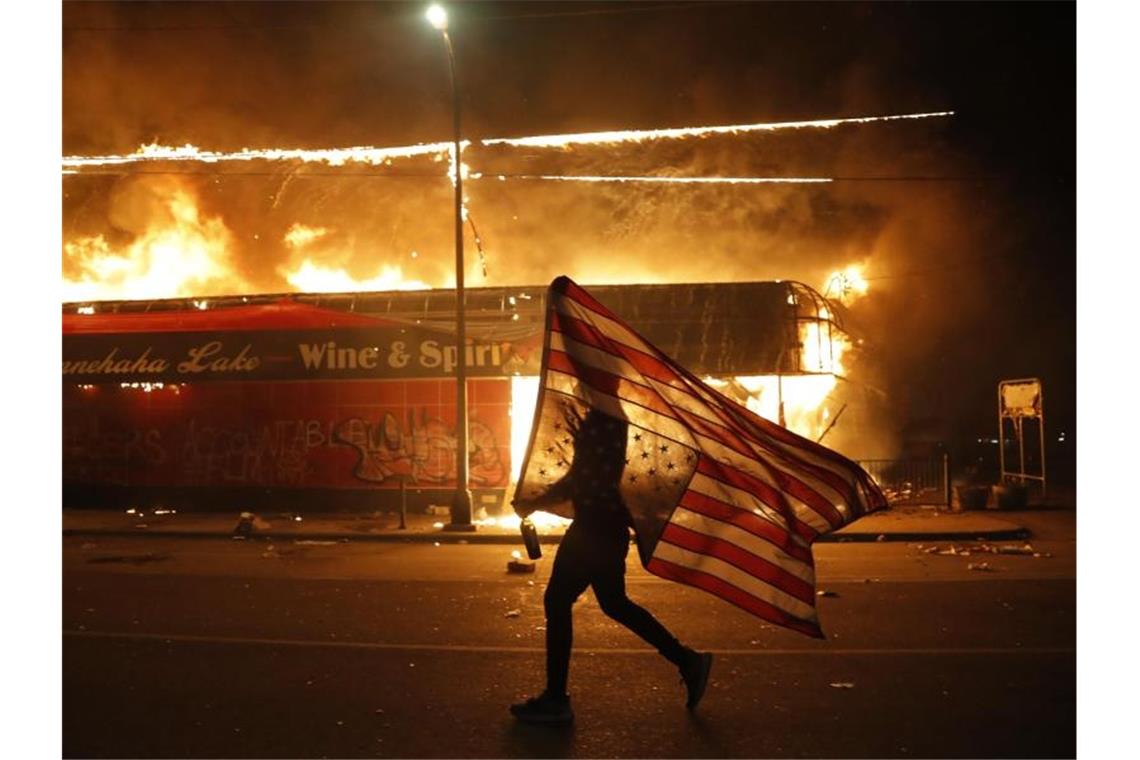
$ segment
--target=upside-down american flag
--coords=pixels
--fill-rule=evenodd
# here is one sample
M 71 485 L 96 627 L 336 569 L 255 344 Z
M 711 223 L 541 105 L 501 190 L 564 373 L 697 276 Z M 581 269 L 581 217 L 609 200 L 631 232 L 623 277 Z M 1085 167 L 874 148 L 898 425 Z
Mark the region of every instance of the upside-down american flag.
M 619 491 L 632 519 L 641 563 L 653 574 L 708 591 L 767 621 L 822 638 L 815 606 L 814 568 L 810 545 L 815 538 L 887 504 L 881 491 L 858 465 L 835 452 L 764 419 L 716 391 L 656 349 L 586 291 L 564 276 L 551 283 L 548 295 L 540 390 L 530 442 L 515 497 L 519 506 L 544 495 L 569 472 L 575 456 L 575 423 L 590 413 L 609 416 L 628 426 Z M 541 508 L 573 519 L 573 504 L 566 502 Z

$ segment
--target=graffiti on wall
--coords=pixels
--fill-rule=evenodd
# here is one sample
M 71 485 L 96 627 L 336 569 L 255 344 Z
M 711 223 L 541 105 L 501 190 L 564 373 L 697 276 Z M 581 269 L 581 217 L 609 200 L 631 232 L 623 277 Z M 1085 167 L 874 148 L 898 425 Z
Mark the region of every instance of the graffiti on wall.
M 456 478 L 456 432 L 440 420 L 429 416 L 421 409 L 418 415 L 408 409 L 407 425 L 402 425 L 393 413 L 387 412 L 373 423 L 360 418 L 352 418 L 339 423 L 334 430 L 333 440 L 356 449 L 357 461 L 352 474 L 357 478 L 370 483 L 398 482 L 402 479 L 409 483 L 442 483 Z M 500 486 L 506 484 L 506 470 L 494 434 L 489 427 L 477 420 L 469 420 L 470 483 L 478 487 Z
M 138 429 L 104 425 L 95 417 L 76 424 L 63 426 L 63 465 L 65 473 L 74 473 L 77 479 L 116 485 L 130 485 L 132 471 L 162 466 L 169 459 L 160 431 L 154 428 Z
M 216 484 L 301 485 L 312 472 L 312 467 L 307 458 L 310 451 L 325 445 L 328 439 L 323 423 L 313 419 L 276 420 L 254 429 L 204 424 L 192 418 L 187 426 L 180 462 L 184 481 L 196 484 Z
M 210 487 L 217 486 L 351 489 L 396 487 L 401 483 L 429 487 L 455 484 L 456 437 L 448 403 L 416 402 L 410 396 L 441 398 L 439 381 L 420 381 L 367 383 L 316 382 L 303 384 L 245 383 L 240 384 L 206 383 L 192 386 L 95 388 L 89 385 L 65 386 L 63 410 L 63 483 L 139 487 Z M 498 444 L 509 432 L 509 408 L 503 380 L 474 381 L 477 402 L 472 404 L 469 434 L 470 484 L 478 488 L 506 487 L 509 475 L 508 449 Z

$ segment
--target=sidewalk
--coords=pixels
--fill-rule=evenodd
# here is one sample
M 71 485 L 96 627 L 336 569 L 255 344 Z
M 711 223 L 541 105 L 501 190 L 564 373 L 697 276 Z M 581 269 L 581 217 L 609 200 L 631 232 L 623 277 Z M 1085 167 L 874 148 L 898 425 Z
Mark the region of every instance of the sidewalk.
M 516 524 L 500 518 L 504 525 L 481 521 L 473 532 L 445 531 L 446 515 L 408 514 L 404 529 L 399 528 L 399 516 L 391 513 L 363 514 L 322 514 L 306 515 L 259 513 L 254 522 L 250 537 L 320 541 L 395 541 L 445 543 L 522 544 Z M 820 537 L 819 542 L 1010 540 L 1030 537 L 1031 532 L 1016 514 L 996 512 L 953 512 L 910 506 L 894 508 L 868 515 L 840 530 Z M 191 538 L 215 538 L 232 536 L 239 521 L 240 513 L 134 512 L 99 510 L 64 510 L 62 514 L 63 535 L 157 536 Z M 557 544 L 565 530 L 562 526 L 539 527 L 542 543 Z

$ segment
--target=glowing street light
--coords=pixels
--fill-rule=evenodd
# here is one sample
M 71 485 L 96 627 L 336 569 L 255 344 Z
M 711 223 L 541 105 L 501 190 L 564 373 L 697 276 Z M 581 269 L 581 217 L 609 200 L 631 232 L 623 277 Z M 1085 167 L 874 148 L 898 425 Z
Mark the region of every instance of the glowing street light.
M 451 523 L 444 527 L 448 530 L 469 531 L 476 529 L 472 519 L 472 504 L 469 489 L 467 382 L 463 235 L 463 211 L 461 154 L 460 101 L 453 48 L 448 31 L 448 18 L 445 9 L 436 3 L 426 10 L 425 17 L 434 28 L 441 32 L 448 54 L 453 110 L 453 159 L 455 196 L 454 203 L 455 226 L 457 351 L 456 375 L 457 385 L 456 406 L 457 410 L 456 461 L 457 483 L 450 510 Z
M 426 11 L 425 16 L 429 23 L 436 29 L 440 31 L 446 31 L 448 22 L 447 12 L 443 7 L 437 4 L 433 4 Z

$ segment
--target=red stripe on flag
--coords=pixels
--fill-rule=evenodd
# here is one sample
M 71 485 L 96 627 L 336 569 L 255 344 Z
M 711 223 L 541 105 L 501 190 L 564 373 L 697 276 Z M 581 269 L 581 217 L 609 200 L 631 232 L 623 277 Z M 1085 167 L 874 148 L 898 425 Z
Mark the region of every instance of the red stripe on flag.
M 810 566 L 814 565 L 811 550 L 791 540 L 791 532 L 749 511 L 690 489 L 683 494 L 680 503 L 685 508 L 711 518 L 734 526 L 770 543 L 790 556 Z
M 768 473 L 776 482 L 773 487 L 788 493 L 811 508 L 833 527 L 843 526 L 843 517 L 828 499 L 799 479 L 787 472 L 769 465 L 735 431 L 710 422 L 683 409 L 679 409 L 682 419 L 699 432 L 722 443 L 742 456 L 764 467 Z M 786 461 L 784 457 L 773 453 L 772 458 L 784 461 L 790 467 L 794 468 L 798 463 Z
M 675 387 L 681 377 L 664 362 L 611 340 L 595 327 L 579 319 L 552 312 L 552 329 L 579 342 L 628 361 L 642 374 Z M 725 421 L 726 426 L 719 425 L 677 407 L 675 411 L 663 412 L 659 405 L 651 406 L 654 410 L 675 418 L 681 413 L 680 419 L 691 426 L 699 425 L 705 434 L 718 440 L 749 459 L 757 460 L 757 454 L 739 435 L 740 429 L 731 417 L 706 400 L 689 393 L 687 383 L 684 389 L 678 389 Z M 797 478 L 785 472 L 770 468 L 772 477 L 778 481 L 777 486 L 812 508 L 833 527 L 840 527 L 844 521 L 842 516 L 828 499 Z M 785 462 L 792 468 L 799 467 L 813 473 L 818 478 L 849 499 L 853 496 L 850 484 L 830 471 L 822 471 L 808 463 L 793 459 L 783 451 L 770 449 L 751 434 L 748 438 L 763 448 L 771 456 Z M 597 375 L 598 383 L 590 383 L 600 389 L 607 387 L 605 379 Z M 654 394 L 673 409 L 667 400 L 652 390 Z M 590 366 L 583 363 L 576 366 Z
M 653 389 L 639 384 L 591 365 L 564 352 L 551 348 L 547 366 L 554 370 L 575 376 L 593 388 L 601 392 L 636 404 L 668 418 L 678 421 L 675 410 Z
M 746 550 L 727 540 L 702 533 L 671 523 L 662 532 L 660 540 L 696 553 L 717 558 L 742 570 L 752 576 L 810 605 L 814 604 L 814 589 L 812 585 L 765 559 Z
M 802 458 L 801 452 L 815 453 L 811 446 L 814 442 L 790 432 L 732 401 L 711 387 L 701 383 L 697 391 L 707 391 L 712 397 L 701 397 L 701 402 L 719 418 L 725 426 L 738 432 L 757 445 L 768 455 L 779 459 L 794 468 L 803 469 L 827 484 L 847 501 L 859 505 L 851 483 L 840 474 L 824 465 L 808 461 Z M 831 456 L 822 457 L 840 469 L 850 473 L 857 478 L 863 478 L 862 470 L 855 464 L 825 449 Z M 822 513 L 833 525 L 843 525 L 843 519 L 828 501 L 829 509 Z M 794 447 L 795 451 L 772 445 L 767 438 L 777 438 L 788 446 Z M 686 372 L 691 386 L 694 379 Z
M 701 456 L 698 462 L 697 470 L 707 476 L 754 495 L 788 520 L 790 526 L 810 543 L 819 535 L 819 531 L 796 517 L 784 494 L 756 478 L 735 468 L 712 459 L 707 456 Z
M 551 311 L 551 329 L 584 344 L 603 351 L 627 361 L 641 374 L 672 386 L 683 386 L 683 382 L 677 372 L 667 363 L 656 357 L 609 338 L 595 326 L 575 317 Z
M 811 440 L 790 431 L 737 404 L 716 389 L 708 388 L 720 400 L 722 408 L 734 418 L 734 422 L 754 435 L 762 442 L 765 435 L 784 444 L 814 455 L 831 463 L 839 470 L 851 473 L 872 499 L 870 507 L 885 506 L 885 499 L 860 466 L 842 455 Z M 840 477 L 838 490 L 851 500 L 851 507 L 856 510 L 860 505 L 851 483 Z M 827 474 L 833 477 L 838 477 L 834 472 L 821 465 L 797 459 L 804 466 L 821 475 Z M 679 366 L 679 371 L 692 380 L 692 375 Z
M 598 301 L 590 294 L 568 278 L 563 276 L 558 278 L 552 283 L 551 288 L 555 293 L 560 293 L 584 307 L 604 317 L 621 323 L 614 313 Z
M 646 567 L 648 571 L 663 578 L 687 584 L 714 594 L 761 618 L 816 638 L 825 638 L 817 623 L 794 617 L 785 611 L 765 601 L 760 599 L 725 581 L 712 575 L 688 568 L 657 558 L 652 558 Z

